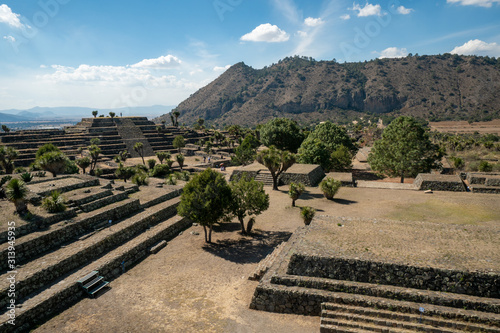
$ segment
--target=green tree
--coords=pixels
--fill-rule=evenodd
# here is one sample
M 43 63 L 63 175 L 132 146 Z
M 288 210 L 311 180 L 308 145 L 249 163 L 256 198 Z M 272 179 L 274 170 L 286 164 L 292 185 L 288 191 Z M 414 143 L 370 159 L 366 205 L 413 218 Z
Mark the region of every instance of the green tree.
M 335 171 L 344 171 L 348 170 L 352 168 L 352 156 L 347 147 L 342 144 L 331 154 L 331 168 Z
M 91 112 L 93 113 L 91 114 L 95 117 L 93 118 L 96 118 L 98 114 L 98 112 L 99 111 L 95 110 Z
M 235 155 L 231 158 L 236 164 L 240 164 L 245 165 L 251 163 L 255 160 L 256 156 L 256 151 L 260 144 L 258 140 L 251 134 L 248 134 L 243 141 L 235 150 Z
M 319 139 L 308 136 L 304 141 L 298 151 L 298 162 L 305 164 L 318 164 L 327 172 L 331 169 L 332 161 L 331 155 L 327 146 Z
M 245 234 L 251 231 L 251 226 L 247 224 L 247 231 L 245 230 L 244 217 L 252 215 L 258 215 L 269 208 L 269 195 L 264 192 L 263 183 L 258 182 L 246 175 L 245 175 L 237 181 L 232 181 L 230 184 L 232 194 L 231 211 L 234 216 L 237 217 L 241 225 L 242 234 Z
M 257 154 L 257 161 L 261 164 L 265 166 L 270 172 L 273 179 L 273 190 L 278 190 L 278 180 L 280 175 L 285 171 L 291 167 L 295 162 L 295 155 L 287 151 L 280 150 L 273 146 L 269 148 L 264 150 Z
M 173 111 L 173 115 L 175 118 L 175 126 L 178 126 L 178 117 L 180 116 L 180 112 L 178 111 Z
M 111 117 L 112 121 L 113 119 L 116 115 L 116 113 L 114 112 L 109 112 L 109 116 Z
M 48 143 L 43 145 L 37 150 L 36 154 L 36 158 L 38 158 L 42 156 L 44 154 L 48 152 L 60 152 L 59 148 L 58 148 L 54 145 L 50 143 Z
M 119 166 L 115 172 L 116 177 L 123 180 L 126 184 L 128 178 L 129 180 L 135 173 L 135 169 L 132 167 L 125 167 L 122 162 L 121 164 L 120 162 Z
M 27 202 L 26 198 L 28 193 L 28 189 L 23 181 L 15 178 L 10 180 L 6 187 L 5 193 L 8 200 L 14 203 L 16 210 L 16 212 L 20 215 L 24 214 L 27 210 Z
M 184 147 L 185 145 L 185 141 L 183 136 L 181 135 L 179 135 L 175 137 L 172 144 L 173 144 L 174 148 L 178 149 L 179 153 L 180 153 L 180 149 Z
M 102 150 L 101 149 L 101 148 L 96 145 L 93 145 L 89 146 L 89 152 L 91 159 L 90 170 L 91 174 L 94 173 L 95 175 L 95 172 L 99 157 Z
M 1 125 L 2 130 L 6 133 L 9 133 L 10 132 L 10 128 L 8 127 L 4 124 Z
M 179 165 L 181 171 L 182 171 L 184 163 L 185 158 L 182 154 L 178 154 L 177 156 L 176 154 L 176 160 Z
M 305 190 L 305 188 L 304 184 L 300 183 L 292 183 L 294 182 L 290 183 L 289 188 L 288 194 L 289 196 L 292 200 L 292 207 L 295 207 L 295 203 L 296 201 Z
M 171 155 L 169 152 L 161 151 L 160 152 L 156 152 L 156 155 L 161 164 L 163 164 L 163 161 L 168 159 L 172 156 Z
M 281 150 L 286 150 L 295 153 L 304 139 L 304 136 L 300 128 L 295 121 L 285 118 L 274 118 L 261 127 L 260 132 L 260 139 L 262 143 L 268 147 L 274 146 Z
M 429 138 L 428 134 L 422 126 L 413 117 L 401 116 L 390 123 L 384 131 L 382 135 L 382 139 L 376 141 L 368 158 L 368 162 L 373 170 L 381 172 L 393 177 L 400 176 L 402 184 L 405 177 L 413 177 L 422 172 L 428 172 L 432 169 L 440 166 L 440 161 L 443 155 L 438 146 L 432 143 Z
M 91 162 L 90 158 L 86 156 L 86 157 L 81 158 L 76 160 L 75 163 L 82 169 L 82 173 L 85 174 L 85 172 L 86 168 L 90 166 Z
M 65 154 L 59 151 L 49 151 L 40 156 L 37 160 L 37 164 L 40 168 L 44 170 L 52 173 L 53 177 L 55 177 L 59 174 L 64 173 L 69 163 L 69 160 Z
M 305 225 L 309 225 L 314 217 L 316 213 L 316 211 L 314 208 L 306 206 L 301 209 L 301 217 L 303 218 L 304 222 Z
M 323 179 L 319 185 L 319 186 L 325 197 L 326 198 L 330 200 L 333 199 L 334 195 L 337 193 L 341 186 L 341 181 L 333 179 L 334 178 L 328 177 L 324 179 Z
M 178 214 L 189 219 L 194 222 L 198 223 L 203 226 L 205 234 L 205 241 L 210 244 L 213 225 L 227 216 L 229 212 L 227 208 L 230 206 L 232 198 L 231 193 L 231 189 L 227 183 L 223 175 L 209 168 L 192 178 L 184 187 L 180 203 L 178 207 Z
M 0 165 L 4 170 L 6 174 L 12 174 L 14 170 L 14 162 L 18 157 L 19 153 L 12 147 L 10 147 L 0 146 Z
M 141 142 L 136 142 L 133 148 L 140 156 L 142 160 L 144 166 L 145 165 L 146 165 L 144 158 L 144 144 Z

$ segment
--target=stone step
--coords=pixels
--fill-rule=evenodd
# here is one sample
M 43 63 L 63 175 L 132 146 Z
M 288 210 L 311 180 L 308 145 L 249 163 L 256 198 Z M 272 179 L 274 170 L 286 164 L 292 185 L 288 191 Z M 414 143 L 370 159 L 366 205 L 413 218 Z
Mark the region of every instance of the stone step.
M 290 286 L 298 286 L 305 288 L 335 292 L 349 293 L 353 294 L 380 298 L 389 300 L 390 299 L 438 305 L 456 308 L 466 309 L 492 313 L 496 315 L 500 324 L 500 299 L 473 296 L 461 294 L 408 288 L 386 285 L 340 280 L 289 275 L 273 276 L 270 283 L 292 287 Z
M 369 331 L 357 329 L 353 329 L 345 327 L 340 326 L 330 325 L 329 324 L 325 322 L 324 324 L 322 321 L 320 328 L 320 333 L 367 333 L 372 331 Z
M 500 333 L 500 328 L 473 323 L 447 319 L 435 316 L 428 316 L 425 312 L 421 314 L 402 313 L 393 311 L 379 309 L 348 305 L 337 303 L 322 303 L 322 317 L 331 318 L 337 318 L 339 315 L 342 319 L 346 315 L 352 315 L 363 316 L 379 320 L 389 320 L 389 323 L 400 322 L 429 325 L 436 327 L 443 327 L 475 332 Z
M 94 226 L 101 222 L 110 220 L 115 221 L 141 210 L 139 199 L 127 199 L 88 213 L 83 213 L 72 219 L 54 224 L 44 230 L 33 232 L 16 239 L 16 261 L 18 265 L 28 261 L 32 258 L 38 256 L 80 236 L 94 230 Z M 0 252 L 0 272 L 7 270 L 7 258 L 8 252 L 6 248 Z
M 16 309 L 16 326 L 14 327 L 7 323 L 8 318 L 4 314 L 0 316 L 0 332 L 11 332 L 15 329 L 27 331 L 35 325 L 43 323 L 45 319 L 69 307 L 79 301 L 84 295 L 83 289 L 79 287 L 77 281 L 90 272 L 96 270 L 109 281 L 117 277 L 123 273 L 123 268 L 127 269 L 143 259 L 149 254 L 149 249 L 162 240 L 170 240 L 190 226 L 191 222 L 178 216 L 173 217 L 160 223 L 94 261 L 76 271 L 71 272 L 57 280 L 38 294 L 30 296 L 16 303 L 21 306 Z
M 117 202 L 122 201 L 128 198 L 129 194 L 123 191 L 115 191 L 112 195 L 101 198 L 88 203 L 84 204 L 78 206 L 80 210 L 86 213 L 90 212 Z
M 98 257 L 113 248 L 120 245 L 144 231 L 160 222 L 177 214 L 176 208 L 180 201 L 180 198 L 175 198 L 150 208 L 122 221 L 114 222 L 107 228 L 83 240 L 71 243 L 63 246 L 59 249 L 49 253 L 28 263 L 17 269 L 16 282 L 16 297 L 20 299 L 34 292 L 59 276 L 88 262 Z M 8 273 L 0 277 L 0 300 L 7 300 L 7 295 L 9 288 Z M 1 309 L 6 305 L 0 302 Z
M 324 319 L 322 317 L 321 323 L 322 327 L 324 325 L 343 327 L 353 329 L 357 332 L 372 332 L 395 333 L 402 333 L 419 332 L 415 329 L 410 329 L 399 327 L 393 327 L 389 328 L 376 325 L 368 323 L 346 320 L 340 319 L 334 319 L 330 318 Z M 422 330 L 426 332 L 439 333 L 439 332 L 446 333 L 451 333 L 456 331 L 445 330 L 441 330 L 431 327 L 427 327 Z
M 472 192 L 475 193 L 481 193 L 496 194 L 500 194 L 500 186 L 495 186 L 481 185 L 477 185 L 475 184 L 470 187 Z
M 282 242 L 281 244 L 277 246 L 274 250 L 261 261 L 256 269 L 248 278 L 249 280 L 258 281 L 262 278 L 262 277 L 272 265 L 274 261 L 279 255 L 285 246 L 286 242 Z
M 94 188 L 88 189 L 79 189 L 67 192 L 63 195 L 65 197 L 68 207 L 76 207 L 82 205 L 84 205 L 99 199 L 113 195 L 112 189 Z

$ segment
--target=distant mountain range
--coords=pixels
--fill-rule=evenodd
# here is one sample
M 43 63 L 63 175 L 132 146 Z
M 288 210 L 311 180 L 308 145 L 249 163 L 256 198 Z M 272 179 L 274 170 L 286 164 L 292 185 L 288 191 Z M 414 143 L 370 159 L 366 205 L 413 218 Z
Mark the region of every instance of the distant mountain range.
M 0 110 L 0 123 L 35 121 L 54 121 L 75 120 L 79 120 L 82 118 L 92 117 L 92 110 L 98 110 L 100 114 L 108 115 L 111 111 L 116 113 L 116 115 L 131 116 L 145 116 L 149 118 L 153 118 L 171 111 L 176 106 L 169 106 L 155 105 L 155 106 L 108 109 L 103 109 L 80 107 L 36 107 L 26 110 L 13 109 L 5 110 Z
M 231 67 L 218 78 L 183 101 L 175 110 L 180 112 L 179 123 L 192 124 L 201 118 L 214 125 L 223 126 L 232 124 L 253 125 L 265 122 L 274 117 L 285 117 L 294 119 L 303 124 L 308 124 L 329 120 L 345 123 L 368 114 L 393 116 L 410 115 L 431 121 L 458 120 L 480 121 L 500 118 L 500 58 L 444 54 L 438 55 L 409 56 L 395 59 L 379 59 L 356 63 L 339 63 L 335 61 L 318 61 L 304 57 L 289 57 L 262 69 L 255 69 L 241 62 Z M 169 115 L 165 114 L 154 121 L 169 120 Z

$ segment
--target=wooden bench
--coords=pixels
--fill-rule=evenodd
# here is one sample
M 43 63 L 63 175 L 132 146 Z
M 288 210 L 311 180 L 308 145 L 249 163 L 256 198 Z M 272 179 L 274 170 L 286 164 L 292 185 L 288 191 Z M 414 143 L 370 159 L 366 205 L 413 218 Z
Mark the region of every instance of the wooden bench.
M 84 290 L 92 297 L 99 291 L 109 284 L 109 282 L 105 281 L 104 282 L 104 277 L 100 276 L 99 275 L 98 271 L 93 271 L 87 275 L 79 280 L 77 281 Z

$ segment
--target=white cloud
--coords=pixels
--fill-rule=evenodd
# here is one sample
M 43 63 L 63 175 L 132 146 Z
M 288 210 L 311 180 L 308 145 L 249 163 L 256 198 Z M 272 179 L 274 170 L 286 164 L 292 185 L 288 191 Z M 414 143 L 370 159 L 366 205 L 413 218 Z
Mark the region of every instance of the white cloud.
M 299 31 L 301 30 L 297 31 L 296 35 L 298 35 L 300 37 L 304 38 L 308 36 L 308 33 L 304 31 Z
M 406 8 L 402 5 L 398 7 L 397 10 L 398 13 L 403 15 L 407 15 L 414 11 L 415 10 L 410 8 Z
M 449 53 L 455 54 L 470 55 L 487 56 L 500 57 L 500 45 L 494 42 L 490 43 L 485 42 L 477 39 L 471 40 L 460 46 L 456 47 Z
M 3 36 L 3 40 L 4 39 L 12 43 L 14 43 L 16 40 L 14 37 L 9 35 L 10 36 Z
M 215 66 L 213 69 L 214 72 L 219 72 L 224 71 L 230 68 L 231 66 L 232 65 L 227 65 L 223 67 L 221 66 Z
M 500 0 L 447 0 L 447 3 L 457 3 L 464 6 L 469 5 L 485 7 L 489 8 L 490 7 L 495 3 L 500 4 Z
M 275 25 L 272 25 L 269 23 L 265 23 L 267 24 L 262 24 L 257 27 L 251 32 L 244 35 L 240 38 L 242 41 L 265 42 L 272 43 L 279 42 L 285 42 L 289 40 L 289 35 L 284 31 L 280 29 Z
M 175 67 L 181 64 L 182 62 L 181 60 L 176 57 L 172 55 L 168 55 L 166 56 L 162 56 L 158 58 L 152 59 L 145 59 L 135 64 L 131 65 L 132 68 L 147 68 L 162 69 Z
M 299 17 L 301 16 L 293 0 L 273 0 L 273 4 L 277 10 L 281 12 L 288 20 L 296 24 L 298 24 L 300 20 Z
M 11 8 L 4 4 L 3 4 L 1 5 L 0 6 L 0 23 L 5 23 L 13 27 L 18 28 L 22 28 L 23 26 L 19 19 L 20 15 L 12 12 Z
M 340 18 L 343 20 L 348 20 L 352 17 L 348 14 L 343 14 L 345 15 L 341 15 Z
M 320 18 L 315 18 L 309 17 L 305 19 L 304 22 L 305 25 L 310 27 L 314 27 L 322 25 L 325 22 Z
M 377 54 L 380 54 L 379 58 L 381 59 L 384 58 L 397 58 L 406 57 L 408 54 L 407 49 L 405 48 L 390 47 L 384 50 Z
M 367 2 L 364 7 L 362 7 L 358 4 L 354 3 L 352 8 L 350 8 L 354 11 L 358 11 L 357 16 L 359 17 L 376 16 L 374 15 L 381 16 L 382 16 L 381 7 L 378 3 L 377 5 L 370 4 Z

